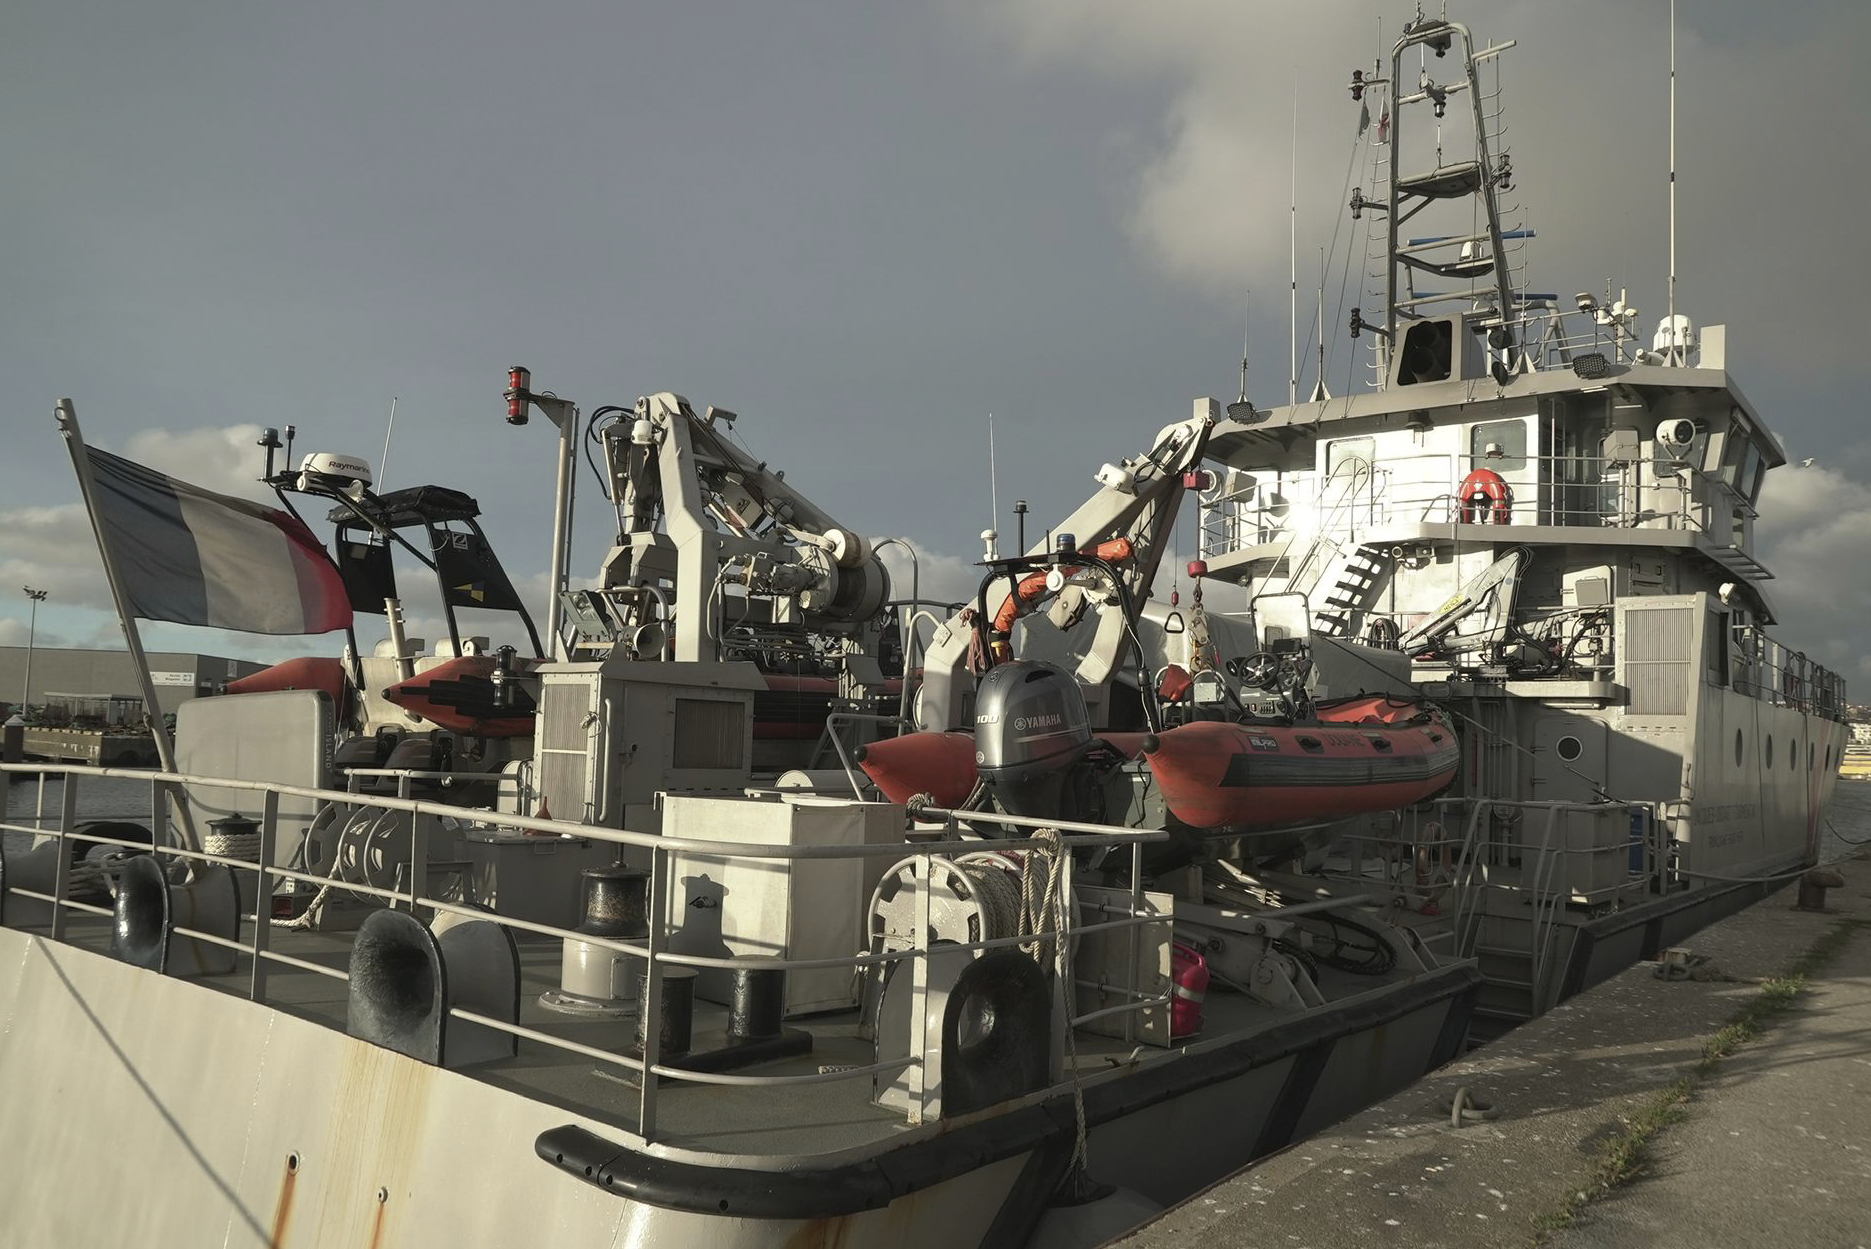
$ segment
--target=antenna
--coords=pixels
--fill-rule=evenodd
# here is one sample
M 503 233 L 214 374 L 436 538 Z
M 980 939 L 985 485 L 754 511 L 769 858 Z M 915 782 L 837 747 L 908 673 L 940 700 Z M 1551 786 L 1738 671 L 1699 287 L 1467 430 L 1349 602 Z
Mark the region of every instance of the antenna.
M 1669 247 L 1668 306 L 1670 333 L 1670 363 L 1676 363 L 1679 340 L 1675 318 L 1676 308 L 1676 46 L 1675 0 L 1671 0 L 1669 12 L 1670 27 L 1669 118 Z
M 1296 178 L 1297 156 L 1297 77 L 1296 72 L 1293 80 L 1291 114 L 1291 147 L 1289 169 L 1289 408 L 1297 404 L 1297 300 L 1296 269 Z
M 1326 385 L 1326 348 L 1323 324 L 1323 308 L 1325 288 L 1326 265 L 1325 248 L 1320 248 L 1321 259 L 1320 282 L 1318 290 L 1317 323 L 1317 336 L 1318 366 L 1315 387 L 1310 401 L 1317 402 L 1328 400 L 1332 397 Z
M 1240 396 L 1237 401 L 1228 405 L 1226 412 L 1230 419 L 1244 421 L 1253 419 L 1257 414 L 1247 395 L 1248 365 L 1248 350 L 1251 327 L 1251 287 L 1248 291 L 1248 311 L 1244 321 L 1243 347 L 1241 361 L 1241 381 Z
M 991 506 L 992 514 L 989 527 L 983 530 L 980 536 L 984 544 L 984 556 L 987 561 L 993 561 L 1000 558 L 997 527 L 998 517 L 997 463 L 996 458 L 993 415 L 990 411 L 988 418 Z
M 378 468 L 376 484 L 380 489 L 386 478 L 387 468 L 398 398 L 393 396 L 387 427 L 384 447 Z
M 998 517 L 997 463 L 996 459 L 994 421 L 993 414 L 988 412 L 988 427 L 990 450 L 991 527 L 998 527 Z

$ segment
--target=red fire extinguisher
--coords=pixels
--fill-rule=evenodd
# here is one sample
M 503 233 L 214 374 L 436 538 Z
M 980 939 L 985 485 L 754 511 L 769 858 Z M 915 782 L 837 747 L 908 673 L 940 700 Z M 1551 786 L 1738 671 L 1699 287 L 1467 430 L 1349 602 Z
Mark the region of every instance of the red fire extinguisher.
M 1205 957 L 1193 947 L 1177 941 L 1172 945 L 1171 1002 L 1171 1039 L 1182 1039 L 1198 1035 L 1204 1026 L 1203 1008 L 1210 977 Z

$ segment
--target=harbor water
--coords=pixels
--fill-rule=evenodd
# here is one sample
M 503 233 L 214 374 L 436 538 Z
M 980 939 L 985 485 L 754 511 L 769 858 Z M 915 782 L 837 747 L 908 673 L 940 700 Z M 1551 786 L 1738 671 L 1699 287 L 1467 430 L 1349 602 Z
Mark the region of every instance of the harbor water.
M 37 774 L 6 787 L 6 825 L 3 845 L 11 853 L 31 846 L 34 834 L 25 830 L 39 828 L 54 832 L 59 826 L 61 811 L 61 786 L 58 773 L 45 774 L 43 787 Z M 80 777 L 76 790 L 75 815 L 78 822 L 126 820 L 147 826 L 151 823 L 152 800 L 150 783 L 130 777 Z

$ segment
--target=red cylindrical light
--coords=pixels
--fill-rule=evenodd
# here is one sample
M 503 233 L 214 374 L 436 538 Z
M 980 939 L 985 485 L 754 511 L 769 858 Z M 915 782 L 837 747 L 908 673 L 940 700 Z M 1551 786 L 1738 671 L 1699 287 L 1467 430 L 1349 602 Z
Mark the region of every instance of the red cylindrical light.
M 509 369 L 509 387 L 506 393 L 507 405 L 507 420 L 512 424 L 526 424 L 530 393 L 530 370 L 517 366 Z
M 1208 567 L 1205 560 L 1198 559 L 1189 561 L 1187 567 L 1188 575 L 1193 578 L 1199 578 L 1208 574 Z

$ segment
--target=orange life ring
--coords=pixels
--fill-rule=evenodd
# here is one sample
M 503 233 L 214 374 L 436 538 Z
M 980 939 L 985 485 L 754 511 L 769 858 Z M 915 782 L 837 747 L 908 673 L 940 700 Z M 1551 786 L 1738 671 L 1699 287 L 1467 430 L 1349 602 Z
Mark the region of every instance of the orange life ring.
M 1511 490 L 1500 474 L 1486 469 L 1477 469 L 1469 474 L 1462 483 L 1459 494 L 1462 511 L 1462 523 L 1488 523 L 1491 514 L 1492 523 L 1505 524 L 1510 523 Z

